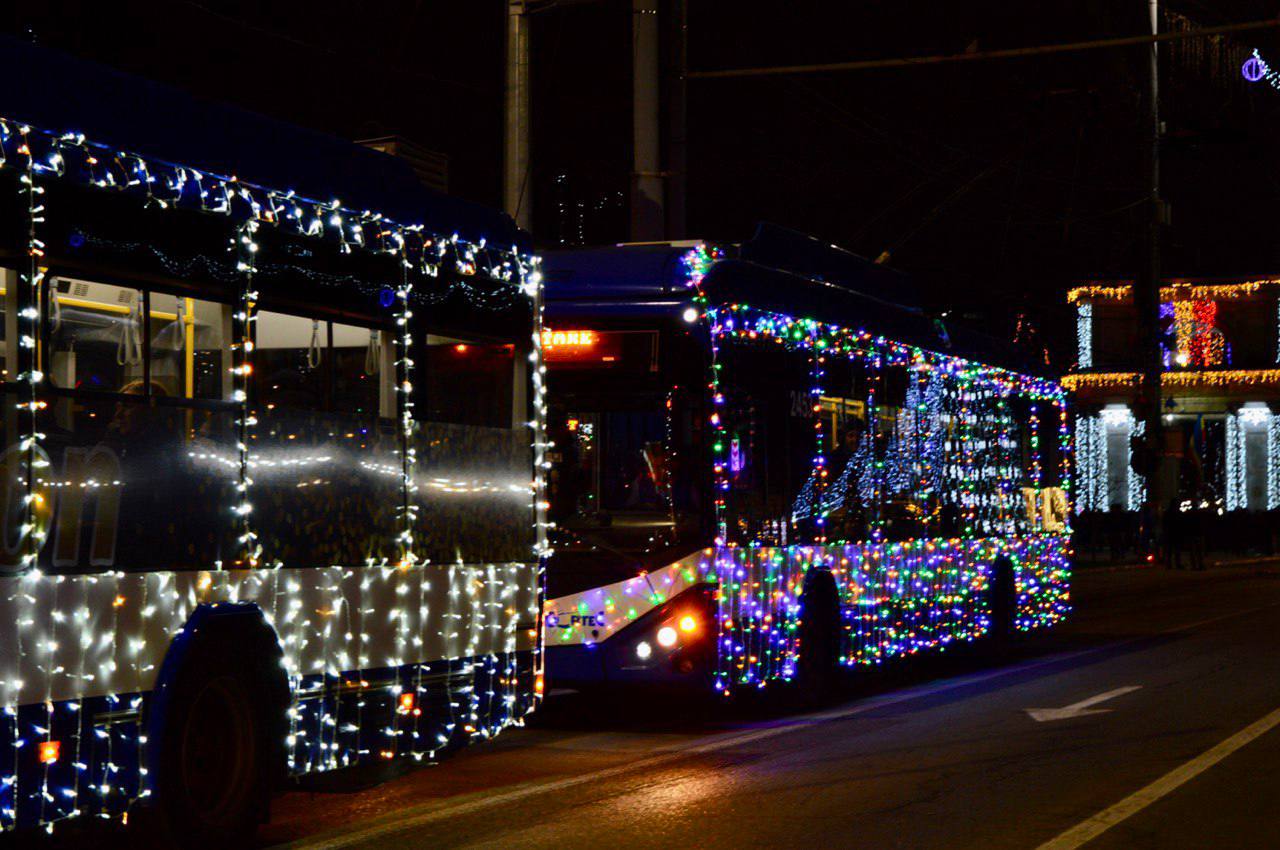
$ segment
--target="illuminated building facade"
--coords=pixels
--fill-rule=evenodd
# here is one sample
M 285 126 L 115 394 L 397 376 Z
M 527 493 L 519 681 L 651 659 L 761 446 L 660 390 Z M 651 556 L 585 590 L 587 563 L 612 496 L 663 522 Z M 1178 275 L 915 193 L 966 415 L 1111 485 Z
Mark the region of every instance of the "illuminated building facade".
M 1280 508 L 1280 277 L 1227 281 L 1171 281 L 1161 288 L 1161 345 L 1165 372 L 1162 379 L 1166 446 L 1178 460 L 1176 499 L 1180 502 L 1207 501 L 1220 513 L 1246 520 Z M 1140 338 L 1131 285 L 1121 282 L 1096 282 L 1069 291 L 1068 300 L 1077 310 L 1077 365 L 1062 383 L 1075 393 L 1077 405 L 1078 477 L 1076 509 L 1079 513 L 1141 510 L 1147 485 L 1131 466 L 1132 437 L 1140 433 Z

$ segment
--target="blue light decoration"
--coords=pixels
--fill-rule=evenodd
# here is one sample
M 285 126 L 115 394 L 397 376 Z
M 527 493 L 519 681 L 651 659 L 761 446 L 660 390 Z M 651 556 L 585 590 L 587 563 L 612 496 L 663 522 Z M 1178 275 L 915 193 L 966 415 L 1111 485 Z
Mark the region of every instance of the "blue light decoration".
M 975 639 L 991 630 L 991 580 L 996 563 L 1005 558 L 1011 564 L 1016 597 L 1014 628 L 1026 631 L 1058 623 L 1070 613 L 1070 529 L 1065 520 L 1052 526 L 1038 514 L 1041 505 L 1068 516 L 1073 444 L 1064 391 L 1056 382 L 1004 370 L 899 342 L 861 330 L 754 308 L 743 303 L 713 304 L 701 283 L 719 253 L 700 244 L 685 255 L 684 264 L 694 305 L 709 336 L 711 359 L 709 389 L 716 541 L 699 559 L 698 574 L 717 585 L 718 628 L 715 688 L 721 692 L 795 678 L 800 653 L 801 595 L 809 569 L 829 570 L 836 581 L 843 613 L 840 656 L 844 666 L 870 665 Z M 734 451 L 727 438 L 723 364 L 718 356 L 724 345 L 771 342 L 811 356 L 814 402 L 821 396 L 824 362 L 840 356 L 861 362 L 869 375 L 867 419 L 875 421 L 875 391 L 885 368 L 906 367 L 910 376 L 906 403 L 913 411 L 888 443 L 905 450 L 909 443 L 921 446 L 918 462 L 878 461 L 870 427 L 850 462 L 831 481 L 821 446 L 791 519 L 823 519 L 854 494 L 874 508 L 885 489 L 911 481 L 919 491 L 948 487 L 947 495 L 962 509 L 962 534 L 954 539 L 883 540 L 884 516 L 873 516 L 867 542 L 832 540 L 819 521 L 816 545 L 745 546 L 730 542 L 726 501 L 733 475 Z M 1010 517 L 1020 508 L 1019 495 L 1004 479 L 1012 477 L 1014 448 L 1005 400 L 1017 396 L 1031 403 L 1032 483 L 1022 535 L 1012 534 L 1018 523 L 977 522 L 980 511 Z M 1048 409 L 1055 411 L 1061 489 L 1041 487 L 1040 430 L 1050 430 Z M 977 407 L 996 408 L 997 440 L 982 435 Z M 940 425 L 945 410 L 956 426 L 950 437 Z
M 1245 80 L 1252 83 L 1257 82 L 1263 78 L 1267 71 L 1267 66 L 1255 50 L 1253 54 L 1245 60 L 1242 66 L 1242 74 Z
M 1241 73 L 1245 80 L 1251 83 L 1256 83 L 1264 80 L 1276 90 L 1280 90 L 1280 73 L 1270 67 L 1256 48 L 1241 66 Z

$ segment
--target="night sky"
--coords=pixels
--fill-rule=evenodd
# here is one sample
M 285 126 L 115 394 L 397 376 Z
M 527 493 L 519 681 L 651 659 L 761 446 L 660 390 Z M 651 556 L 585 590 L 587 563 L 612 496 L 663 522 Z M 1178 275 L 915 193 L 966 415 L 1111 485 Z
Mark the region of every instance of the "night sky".
M 1043 326 L 1060 353 L 1068 349 L 1061 294 L 1075 279 L 1133 275 L 1140 239 L 1139 167 L 1141 49 L 1109 50 L 928 68 L 690 82 L 688 237 L 742 240 L 761 219 L 809 232 L 872 258 L 888 249 L 893 265 L 919 276 L 933 305 L 985 318 L 1004 336 L 1021 310 Z M 1 24 L 10 33 L 349 139 L 395 133 L 449 155 L 452 193 L 500 205 L 504 13 L 501 0 L 361 4 L 275 0 L 86 3 L 48 0 L 9 8 Z M 1164 187 L 1174 215 L 1164 254 L 1165 274 L 1191 276 L 1261 275 L 1280 272 L 1275 206 L 1280 194 L 1280 91 L 1242 80 L 1239 65 L 1254 46 L 1280 59 L 1280 29 L 1229 40 L 1181 42 L 1164 50 Z M 689 0 L 690 69 L 805 63 L 979 50 L 1138 34 L 1145 24 L 1146 0 L 920 2 L 916 0 L 770 3 Z M 581 237 L 592 244 L 625 240 L 630 166 L 630 2 L 563 2 L 537 14 L 533 31 L 535 236 L 546 247 Z M 1258 0 L 1168 0 L 1165 28 L 1273 18 L 1280 4 Z

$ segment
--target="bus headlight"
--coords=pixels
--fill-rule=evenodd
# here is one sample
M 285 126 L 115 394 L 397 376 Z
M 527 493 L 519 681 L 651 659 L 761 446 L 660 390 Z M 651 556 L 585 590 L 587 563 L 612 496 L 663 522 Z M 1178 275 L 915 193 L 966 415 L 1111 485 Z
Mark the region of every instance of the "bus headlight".
M 670 626 L 663 626 L 657 633 L 657 640 L 660 645 L 665 648 L 671 648 L 677 643 L 678 635 L 676 629 Z
M 686 633 L 692 633 L 696 631 L 698 627 L 697 619 L 691 615 L 686 615 L 680 619 L 679 624 L 680 630 Z
M 652 649 L 650 645 L 647 641 L 642 641 L 636 645 L 636 655 L 641 660 L 646 660 L 652 655 Z

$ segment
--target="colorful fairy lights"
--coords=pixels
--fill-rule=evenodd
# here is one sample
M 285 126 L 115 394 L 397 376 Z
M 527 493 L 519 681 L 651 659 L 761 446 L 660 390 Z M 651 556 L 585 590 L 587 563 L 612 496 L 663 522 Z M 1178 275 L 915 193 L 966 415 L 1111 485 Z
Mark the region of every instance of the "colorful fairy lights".
M 1069 612 L 1069 530 L 1044 534 L 1042 521 L 1029 517 L 1025 534 L 1002 537 L 999 516 L 1011 517 L 1017 508 L 1013 490 L 998 481 L 1010 471 L 998 458 L 1011 449 L 1007 426 L 997 414 L 994 427 L 979 428 L 977 406 L 999 410 L 995 400 L 1016 397 L 1053 406 L 1063 486 L 1056 496 L 1034 496 L 1031 503 L 1062 506 L 1068 500 L 1072 443 L 1063 390 L 1056 383 L 912 346 L 859 330 L 711 300 L 702 283 L 717 255 L 702 245 L 684 255 L 694 307 L 707 328 L 711 358 L 709 390 L 716 542 L 699 571 L 717 582 L 719 632 L 715 685 L 720 692 L 796 676 L 803 581 L 808 569 L 829 569 L 837 581 L 844 618 L 841 657 L 845 665 L 870 664 L 975 638 L 990 630 L 989 583 L 997 559 L 1009 559 L 1017 591 L 1016 628 L 1030 629 L 1055 623 Z M 813 383 L 808 392 L 818 414 L 831 359 L 841 357 L 864 364 L 868 374 L 867 421 L 876 424 L 875 392 L 885 368 L 905 367 L 910 375 L 907 404 L 920 418 L 906 417 L 886 439 L 900 446 L 937 437 L 939 420 L 924 419 L 944 406 L 951 410 L 957 427 L 948 449 L 954 490 L 949 492 L 963 510 L 963 538 L 883 541 L 884 515 L 873 515 L 867 543 L 827 542 L 834 533 L 823 525 L 837 499 L 848 499 L 850 462 L 839 478 L 830 481 L 820 414 L 815 425 L 819 448 L 813 459 L 813 473 L 796 503 L 806 506 L 791 515 L 792 520 L 814 517 L 818 545 L 763 546 L 738 544 L 730 536 L 727 505 L 734 471 L 726 424 L 725 366 L 721 354 L 727 345 L 773 345 L 808 354 Z M 927 449 L 910 471 L 899 468 L 901 461 L 874 457 L 860 468 L 870 475 L 858 496 L 874 509 L 889 481 L 939 481 L 938 454 Z M 1031 437 L 1037 471 L 1041 420 L 1033 414 Z M 1030 487 L 1034 495 L 1042 488 L 1038 471 Z

